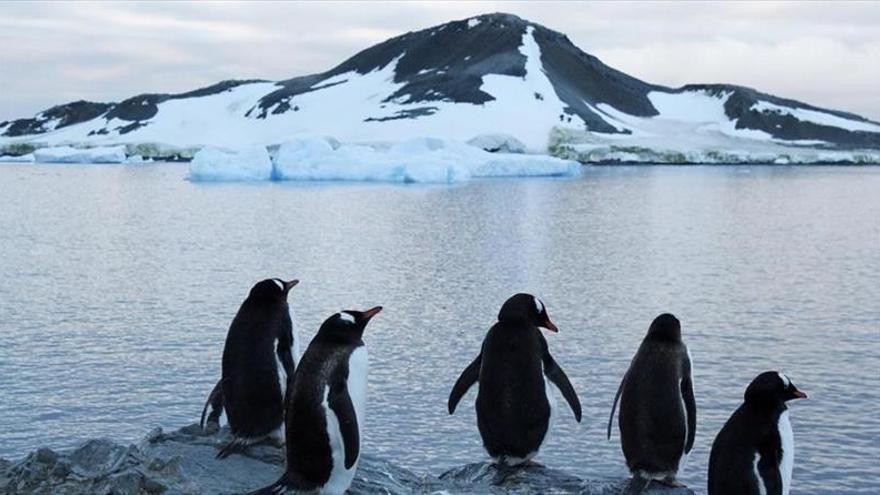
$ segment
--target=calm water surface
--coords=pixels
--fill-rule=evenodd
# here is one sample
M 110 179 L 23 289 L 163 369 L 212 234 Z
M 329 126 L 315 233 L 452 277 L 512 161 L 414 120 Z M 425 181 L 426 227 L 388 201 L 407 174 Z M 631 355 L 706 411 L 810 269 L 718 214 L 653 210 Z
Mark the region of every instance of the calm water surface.
M 699 420 L 696 444 L 683 480 L 704 492 L 708 454 L 714 435 L 739 403 L 747 383 L 762 370 L 782 368 L 812 399 L 791 404 L 797 451 L 793 494 L 876 494 L 880 482 L 880 168 L 714 167 L 593 168 L 576 180 L 498 180 L 447 186 L 360 184 L 195 184 L 185 181 L 186 166 L 163 164 L 143 166 L 0 165 L 0 457 L 17 457 L 41 444 L 63 449 L 94 435 L 136 441 L 153 426 L 176 427 L 197 421 L 204 399 L 219 375 L 220 357 L 228 324 L 253 281 L 272 276 L 301 278 L 290 300 L 304 343 L 326 316 L 342 308 L 384 305 L 386 309 L 369 327 L 365 338 L 372 358 L 364 450 L 425 472 L 484 458 L 469 394 L 451 418 L 444 408 L 453 381 L 474 356 L 502 301 L 517 290 L 539 293 L 562 332 L 547 337 L 553 354 L 569 375 L 584 404 L 584 422 L 578 425 L 564 408 L 541 461 L 588 478 L 626 474 L 617 436 L 606 442 L 603 430 L 616 387 L 652 318 L 665 310 L 678 315 L 694 360 Z

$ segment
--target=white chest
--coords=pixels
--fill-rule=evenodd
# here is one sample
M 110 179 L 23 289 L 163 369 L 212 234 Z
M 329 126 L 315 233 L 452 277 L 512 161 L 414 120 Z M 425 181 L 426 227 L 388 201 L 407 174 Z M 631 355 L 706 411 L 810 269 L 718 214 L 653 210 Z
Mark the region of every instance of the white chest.
M 360 346 L 352 354 L 349 361 L 348 390 L 350 396 L 357 415 L 358 425 L 362 431 L 365 417 L 365 412 L 367 385 L 367 379 L 369 363 L 368 354 L 365 346 Z
M 330 480 L 320 489 L 320 493 L 330 495 L 343 494 L 349 488 L 357 468 L 357 459 L 351 469 L 345 469 L 345 460 L 344 445 L 337 416 L 329 406 L 327 402 L 328 387 L 325 391 L 325 396 L 322 404 L 325 410 L 327 421 L 327 432 L 330 443 L 333 465 Z M 359 432 L 359 438 L 363 437 L 365 415 L 368 363 L 368 355 L 365 347 L 361 346 L 352 353 L 349 360 L 349 371 L 347 383 L 348 392 L 355 410 Z
M 794 439 L 788 411 L 784 411 L 780 416 L 778 422 L 778 429 L 781 442 L 782 454 L 779 468 L 782 481 L 782 495 L 788 495 L 791 485 L 794 457 Z

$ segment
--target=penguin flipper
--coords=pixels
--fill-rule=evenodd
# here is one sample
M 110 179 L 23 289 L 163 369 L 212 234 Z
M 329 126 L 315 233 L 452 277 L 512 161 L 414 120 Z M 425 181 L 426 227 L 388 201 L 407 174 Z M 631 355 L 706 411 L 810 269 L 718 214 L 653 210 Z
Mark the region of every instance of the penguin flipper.
M 556 385 L 570 406 L 575 416 L 576 420 L 580 423 L 582 418 L 582 409 L 577 395 L 567 376 L 549 352 L 546 341 L 542 336 L 544 374 Z
M 358 458 L 360 445 L 358 425 L 356 413 L 350 396 L 348 391 L 346 382 L 338 382 L 330 389 L 328 400 L 328 404 L 335 414 L 338 420 L 344 446 L 345 458 L 345 468 L 350 469 L 355 463 Z
M 224 404 L 222 385 L 222 380 L 219 380 L 212 390 L 207 399 L 202 412 L 200 421 L 200 425 L 203 430 L 208 423 L 214 423 L 219 424 L 219 420 L 223 410 Z M 209 406 L 211 407 L 211 412 L 206 419 L 206 414 Z
M 609 418 L 607 428 L 607 439 L 610 440 L 613 420 L 617 405 L 619 401 L 627 375 L 625 374 L 621 381 L 615 396 L 613 403 L 611 412 Z
M 279 338 L 276 351 L 285 372 L 285 378 L 288 383 L 291 381 L 295 370 L 295 366 L 292 354 L 292 341 L 285 338 Z
M 781 461 L 781 449 L 777 448 L 772 445 L 766 445 L 759 449 L 760 457 L 757 466 L 758 475 L 757 483 L 763 484 L 767 495 L 782 495 L 783 491 L 783 483 L 779 465 Z
M 482 353 L 480 353 L 463 371 L 454 385 L 448 400 L 448 410 L 449 414 L 453 414 L 460 400 L 471 387 L 478 381 L 481 367 Z
M 687 438 L 685 448 L 686 455 L 692 450 L 695 438 L 696 422 L 696 408 L 692 380 L 690 375 L 682 380 L 681 387 L 681 392 L 685 406 L 687 418 Z

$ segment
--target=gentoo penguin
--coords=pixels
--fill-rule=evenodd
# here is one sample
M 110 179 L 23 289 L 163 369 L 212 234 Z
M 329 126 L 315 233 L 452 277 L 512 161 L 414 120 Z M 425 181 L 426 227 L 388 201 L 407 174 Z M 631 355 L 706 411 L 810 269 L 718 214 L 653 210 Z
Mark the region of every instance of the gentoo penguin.
M 804 399 L 808 396 L 801 391 L 782 373 L 768 371 L 757 376 L 746 389 L 744 402 L 730 417 L 717 436 L 713 444 L 709 460 L 708 495 L 788 495 L 791 486 L 794 451 L 794 442 L 786 402 L 793 399 Z
M 293 376 L 295 365 L 294 339 L 287 298 L 290 289 L 298 284 L 298 280 L 285 281 L 275 278 L 262 281 L 254 285 L 232 322 L 227 335 L 222 360 L 222 379 L 210 394 L 202 414 L 202 425 L 205 426 L 205 414 L 209 405 L 213 408 L 207 423 L 218 423 L 221 411 L 225 408 L 229 425 L 233 438 L 217 454 L 217 458 L 224 458 L 233 452 L 272 435 L 280 437 L 284 408 L 283 399 L 289 378 Z M 285 377 L 281 376 L 276 357 L 283 369 Z
M 694 397 L 690 355 L 682 340 L 679 320 L 671 314 L 661 314 L 652 323 L 621 382 L 613 404 L 607 432 L 609 440 L 615 409 L 620 399 L 619 424 L 622 448 L 629 469 L 633 476 L 624 493 L 638 494 L 653 480 L 672 486 L 683 486 L 675 480 L 684 459 L 693 447 L 696 425 L 696 406 Z
M 363 312 L 349 310 L 334 314 L 323 323 L 302 357 L 294 375 L 291 394 L 287 397 L 285 425 L 287 458 L 285 473 L 276 483 L 251 493 L 255 495 L 307 492 L 335 495 L 344 493 L 350 486 L 356 470 L 360 452 L 361 431 L 364 421 L 368 360 L 362 336 L 366 325 L 382 308 L 378 306 Z
M 478 428 L 486 450 L 496 463 L 512 466 L 530 461 L 538 452 L 548 437 L 554 415 L 555 395 L 548 379 L 559 389 L 571 408 L 577 421 L 581 422 L 581 404 L 567 376 L 550 354 L 547 342 L 538 327 L 558 333 L 557 327 L 552 323 L 542 302 L 530 294 L 519 293 L 509 298 L 503 305 L 498 315 L 498 322 L 491 327 L 483 342 L 481 352 L 472 363 L 465 368 L 452 389 L 448 402 L 448 414 L 453 414 L 460 399 L 474 383 L 479 382 L 476 406 Z

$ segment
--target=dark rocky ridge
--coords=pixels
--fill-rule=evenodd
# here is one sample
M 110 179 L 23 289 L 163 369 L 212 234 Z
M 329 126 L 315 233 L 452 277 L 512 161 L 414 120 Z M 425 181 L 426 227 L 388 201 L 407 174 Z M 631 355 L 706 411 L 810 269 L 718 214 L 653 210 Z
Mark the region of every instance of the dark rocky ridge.
M 48 132 L 47 124 L 55 120 L 59 120 L 55 128 L 60 128 L 94 119 L 103 115 L 113 104 L 80 100 L 71 103 L 55 106 L 42 112 L 33 118 L 27 119 L 20 119 L 5 123 L 6 127 L 3 136 L 18 136 Z
M 764 131 L 776 138 L 787 140 L 819 140 L 838 144 L 840 148 L 880 148 L 880 133 L 847 130 L 835 127 L 800 121 L 790 115 L 767 111 L 751 110 L 753 104 L 762 101 L 785 107 L 823 112 L 839 117 L 859 122 L 874 123 L 866 118 L 847 112 L 823 109 L 796 100 L 781 98 L 746 87 L 726 84 L 691 84 L 678 89 L 677 91 L 702 90 L 714 94 L 732 93 L 725 104 L 725 114 L 732 119 L 737 119 L 736 129 L 751 129 Z
M 484 76 L 493 74 L 520 77 L 525 75 L 525 57 L 518 51 L 523 34 L 531 27 L 540 50 L 542 67 L 569 116 L 577 115 L 586 123 L 586 130 L 602 133 L 623 133 L 588 107 L 604 103 L 630 115 L 648 117 L 659 114 L 647 96 L 650 91 L 678 92 L 700 90 L 716 94 L 731 92 L 725 106 L 725 114 L 736 121 L 736 128 L 759 130 L 781 140 L 821 140 L 838 149 L 880 148 L 880 133 L 853 131 L 799 120 L 790 115 L 750 109 L 759 100 L 793 108 L 816 110 L 860 122 L 876 123 L 853 114 L 818 108 L 801 102 L 777 97 L 739 86 L 719 84 L 693 84 L 674 89 L 646 82 L 616 70 L 578 48 L 563 34 L 510 14 L 496 13 L 452 22 L 397 36 L 363 50 L 326 72 L 298 77 L 278 82 L 275 89 L 264 95 L 255 106 L 243 112 L 245 118 L 267 119 L 275 115 L 299 111 L 298 96 L 346 82 L 342 80 L 326 82 L 330 78 L 349 73 L 364 74 L 387 67 L 392 61 L 397 60 L 393 81 L 401 86 L 391 94 L 381 96 L 385 103 L 424 104 L 415 109 L 404 109 L 390 116 L 366 119 L 373 122 L 389 120 L 422 118 L 433 114 L 432 102 L 441 101 L 480 105 L 496 98 L 480 89 Z M 76 102 L 51 108 L 32 119 L 19 119 L 0 126 L 3 136 L 37 135 L 48 131 L 47 122 L 58 118 L 56 129 L 97 118 L 122 120 L 130 123 L 110 129 L 105 126 L 93 129 L 92 134 L 129 133 L 149 123 L 157 115 L 159 103 L 173 99 L 194 98 L 217 93 L 258 80 L 229 80 L 191 92 L 176 94 L 142 94 L 117 103 Z
M 283 470 L 283 451 L 277 447 L 263 444 L 251 447 L 245 455 L 234 455 L 223 461 L 214 460 L 217 450 L 229 437 L 225 429 L 216 434 L 204 434 L 196 424 L 170 433 L 155 430 L 139 445 L 124 446 L 109 440 L 90 440 L 72 451 L 58 452 L 42 447 L 16 463 L 0 459 L 0 494 L 62 494 L 67 495 L 110 494 L 117 495 L 237 493 L 250 491 L 274 482 Z M 611 495 L 620 493 L 626 480 L 583 480 L 563 472 L 541 466 L 501 469 L 487 463 L 475 463 L 451 469 L 439 476 L 420 475 L 368 455 L 362 455 L 350 493 L 398 495 L 438 493 L 459 494 L 549 493 L 589 495 Z M 693 495 L 693 491 L 652 485 L 644 495 Z
M 147 124 L 143 122 L 155 116 L 158 111 L 158 104 L 169 100 L 201 97 L 223 92 L 243 84 L 266 81 L 260 80 L 227 80 L 209 86 L 178 94 L 141 94 L 116 103 L 102 103 L 79 101 L 53 107 L 30 119 L 20 119 L 9 122 L 2 135 L 11 137 L 44 133 L 50 131 L 45 126 L 50 120 L 61 119 L 54 129 L 58 129 L 102 117 L 108 122 L 114 118 L 133 122 L 131 124 L 117 128 L 122 135 Z M 106 127 L 94 132 L 96 134 L 105 134 L 109 131 Z
M 472 18 L 481 21 L 475 27 L 468 26 L 470 19 L 455 21 L 395 37 L 360 52 L 327 72 L 280 82 L 281 88 L 265 96 L 259 103 L 259 116 L 265 118 L 271 107 L 288 102 L 295 96 L 318 89 L 314 85 L 323 80 L 353 71 L 362 74 L 382 69 L 399 57 L 393 82 L 404 85 L 384 100 L 405 103 L 425 103 L 439 101 L 479 104 L 494 100 L 493 96 L 480 90 L 483 76 L 492 74 L 525 77 L 525 58 L 519 51 L 523 34 L 532 25 L 535 39 L 541 49 L 543 66 L 560 99 L 568 105 L 566 112 L 580 116 L 591 130 L 609 133 L 619 132 L 590 110 L 583 102 L 593 104 L 606 103 L 633 115 L 648 116 L 658 114 L 646 96 L 649 91 L 663 88 L 643 82 L 611 68 L 574 46 L 565 35 L 510 14 L 488 14 Z

